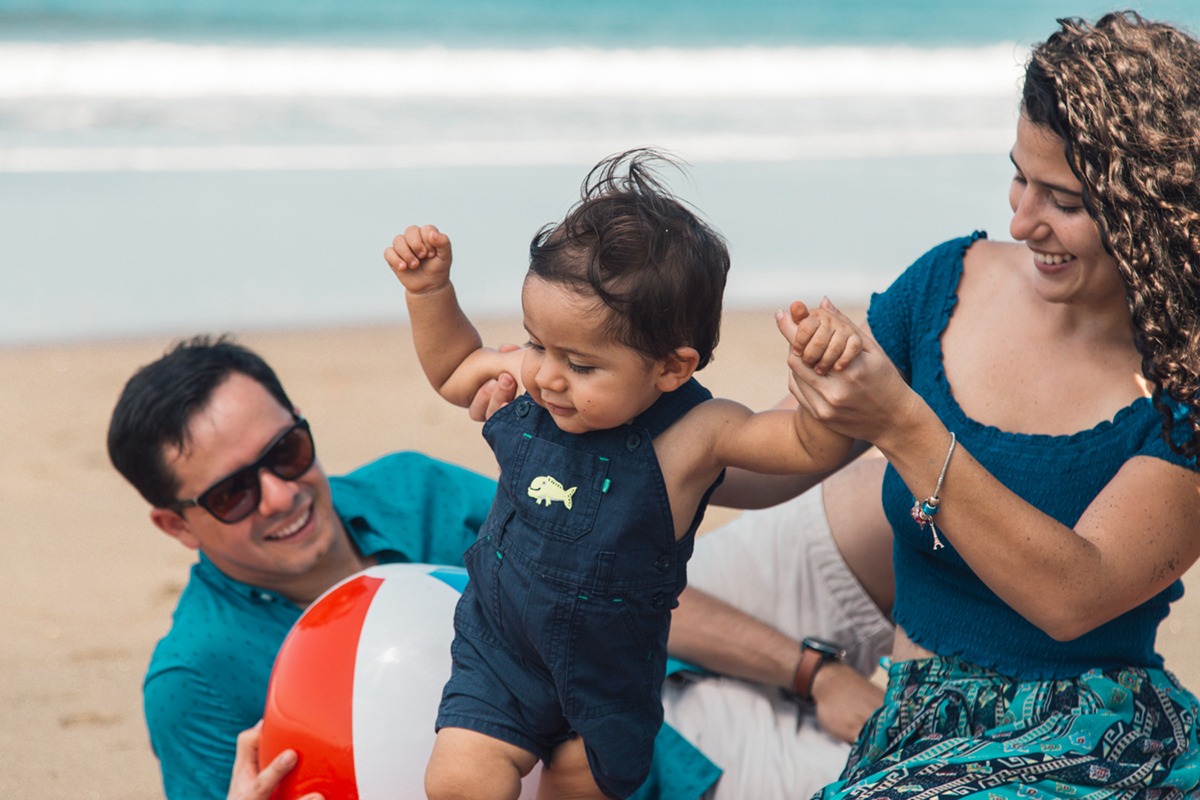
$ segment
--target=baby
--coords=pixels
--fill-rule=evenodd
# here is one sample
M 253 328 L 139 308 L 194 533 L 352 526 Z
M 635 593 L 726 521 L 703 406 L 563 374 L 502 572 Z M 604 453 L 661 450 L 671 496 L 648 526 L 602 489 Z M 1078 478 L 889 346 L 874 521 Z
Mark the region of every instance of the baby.
M 647 777 L 655 738 L 663 717 L 661 701 L 670 613 L 686 583 L 686 564 L 709 497 L 730 465 L 767 473 L 809 473 L 830 470 L 844 459 L 852 443 L 801 410 L 758 412 L 712 396 L 692 376 L 709 362 L 716 344 L 729 257 L 722 238 L 664 188 L 653 170 L 658 154 L 642 150 L 611 157 L 593 169 L 583 184 L 583 197 L 560 224 L 545 227 L 534 237 L 521 299 L 528 345 L 520 352 L 486 350 L 458 304 L 450 279 L 451 241 L 433 226 L 409 227 L 384 255 L 405 288 L 416 350 L 427 377 L 444 398 L 465 407 L 484 383 L 504 371 L 517 375 L 526 393 L 496 413 L 483 428 L 501 469 L 497 497 L 477 540 L 464 557 L 471 578 L 456 611 L 452 674 L 439 707 L 436 741 L 425 778 L 430 798 L 518 798 L 521 777 L 545 760 L 539 791 L 542 797 L 629 797 Z M 859 337 L 833 315 L 795 303 L 790 316 L 777 314 L 781 330 L 799 322 L 795 346 L 822 349 L 818 369 L 843 368 L 862 349 Z

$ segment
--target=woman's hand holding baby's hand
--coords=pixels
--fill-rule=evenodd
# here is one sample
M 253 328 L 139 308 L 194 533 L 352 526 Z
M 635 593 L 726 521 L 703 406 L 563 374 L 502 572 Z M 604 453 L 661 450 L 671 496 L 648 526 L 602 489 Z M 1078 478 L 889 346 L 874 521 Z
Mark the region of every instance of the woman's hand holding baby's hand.
M 393 240 L 393 244 L 384 253 L 385 259 L 407 291 L 413 294 L 428 293 L 439 290 L 449 283 L 449 275 L 452 259 L 450 240 L 432 224 L 421 227 L 411 226 Z
M 869 441 L 885 449 L 881 439 L 906 428 L 906 421 L 924 405 L 868 331 L 859 329 L 826 298 L 812 315 L 802 303 L 792 303 L 791 313 L 777 311 L 776 318 L 780 331 L 792 344 L 788 357 L 790 391 L 805 411 L 836 432 L 858 439 Z M 838 352 L 831 370 L 819 374 L 816 370 L 831 349 Z M 830 343 L 821 351 L 817 338 L 825 335 Z M 831 325 L 825 334 L 821 332 L 827 318 Z M 811 316 L 821 317 L 818 324 L 808 321 Z M 837 350 L 837 341 L 844 341 L 845 345 Z
M 858 328 L 836 312 L 836 309 L 826 297 L 816 311 L 810 311 L 804 303 L 797 301 L 790 305 L 790 315 L 781 311 L 776 314 L 780 329 L 792 344 L 792 356 L 814 371 L 818 375 L 826 375 L 830 369 L 841 371 L 862 351 L 862 337 Z

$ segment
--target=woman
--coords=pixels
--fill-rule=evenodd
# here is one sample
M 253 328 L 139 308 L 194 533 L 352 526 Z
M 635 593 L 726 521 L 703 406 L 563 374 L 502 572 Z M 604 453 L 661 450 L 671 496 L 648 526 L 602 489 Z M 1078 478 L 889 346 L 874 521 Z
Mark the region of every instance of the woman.
M 796 398 L 836 430 L 874 443 L 890 462 L 881 495 L 894 535 L 896 637 L 885 705 L 864 727 L 841 779 L 826 789 L 825 796 L 1080 795 L 1107 791 L 1174 795 L 1194 789 L 1200 777 L 1195 698 L 1166 673 L 1154 649 L 1155 629 L 1183 590 L 1178 580 L 1200 553 L 1199 400 L 1196 396 L 1200 331 L 1200 43 L 1171 28 L 1128 13 L 1107 15 L 1093 26 L 1073 19 L 1032 52 L 1014 149 L 1011 234 L 1020 244 L 995 244 L 975 235 L 935 248 L 870 304 L 865 353 L 840 373 L 793 353 Z

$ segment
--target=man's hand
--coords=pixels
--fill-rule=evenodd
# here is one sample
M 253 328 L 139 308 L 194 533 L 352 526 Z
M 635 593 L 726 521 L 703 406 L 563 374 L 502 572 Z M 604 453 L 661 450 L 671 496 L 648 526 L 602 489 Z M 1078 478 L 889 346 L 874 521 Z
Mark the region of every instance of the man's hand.
M 297 764 L 297 754 L 291 750 L 285 750 L 259 773 L 258 768 L 258 754 L 262 723 L 261 719 L 254 727 L 240 733 L 237 738 L 235 760 L 227 800 L 267 800 L 283 778 Z M 322 795 L 314 793 L 306 795 L 298 800 L 323 800 Z
M 469 415 L 472 420 L 478 422 L 485 422 L 500 409 L 515 399 L 519 390 L 518 383 L 514 377 L 507 373 L 501 373 L 498 378 L 488 381 L 481 387 L 472 400 L 469 407 Z M 509 343 L 504 343 L 498 348 L 500 353 L 509 353 L 519 351 L 522 347 Z
M 854 743 L 866 722 L 884 702 L 884 691 L 865 678 L 852 667 L 839 661 L 827 661 L 817 671 L 813 679 L 812 690 L 818 720 L 824 730 L 832 736 L 850 743 Z
M 472 420 L 478 422 L 485 422 L 493 415 L 515 398 L 517 390 L 517 384 L 514 378 L 507 373 L 502 373 L 498 379 L 490 380 L 482 386 L 473 399 L 469 407 L 469 415 Z
M 385 259 L 408 292 L 414 294 L 430 293 L 445 287 L 449 282 L 449 275 L 452 259 L 450 240 L 432 224 L 421 227 L 409 226 L 404 233 L 394 238 L 392 246 L 384 252 Z

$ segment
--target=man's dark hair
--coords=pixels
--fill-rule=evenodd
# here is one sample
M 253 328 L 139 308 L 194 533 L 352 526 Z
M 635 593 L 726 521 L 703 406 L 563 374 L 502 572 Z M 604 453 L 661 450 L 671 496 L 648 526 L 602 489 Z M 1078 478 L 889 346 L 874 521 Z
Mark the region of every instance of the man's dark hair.
M 607 158 L 590 171 L 582 184 L 581 199 L 560 224 L 542 227 L 531 242 L 529 274 L 598 298 L 609 310 L 606 332 L 618 341 L 653 360 L 664 359 L 679 347 L 693 347 L 700 355 L 698 369 L 707 365 L 718 342 L 723 292 L 731 260 L 722 237 L 663 186 L 654 168 L 659 164 L 676 165 L 654 150 L 638 149 Z
M 189 439 L 188 423 L 192 415 L 207 405 L 214 390 L 233 373 L 241 373 L 258 382 L 290 413 L 293 407 L 275 373 L 260 356 L 225 336 L 217 338 L 202 335 L 175 344 L 162 358 L 139 369 L 128 381 L 113 411 L 107 438 L 109 457 L 114 466 L 152 506 L 163 509 L 178 499 L 179 480 L 167 466 L 164 452 L 167 446 L 182 450 Z

